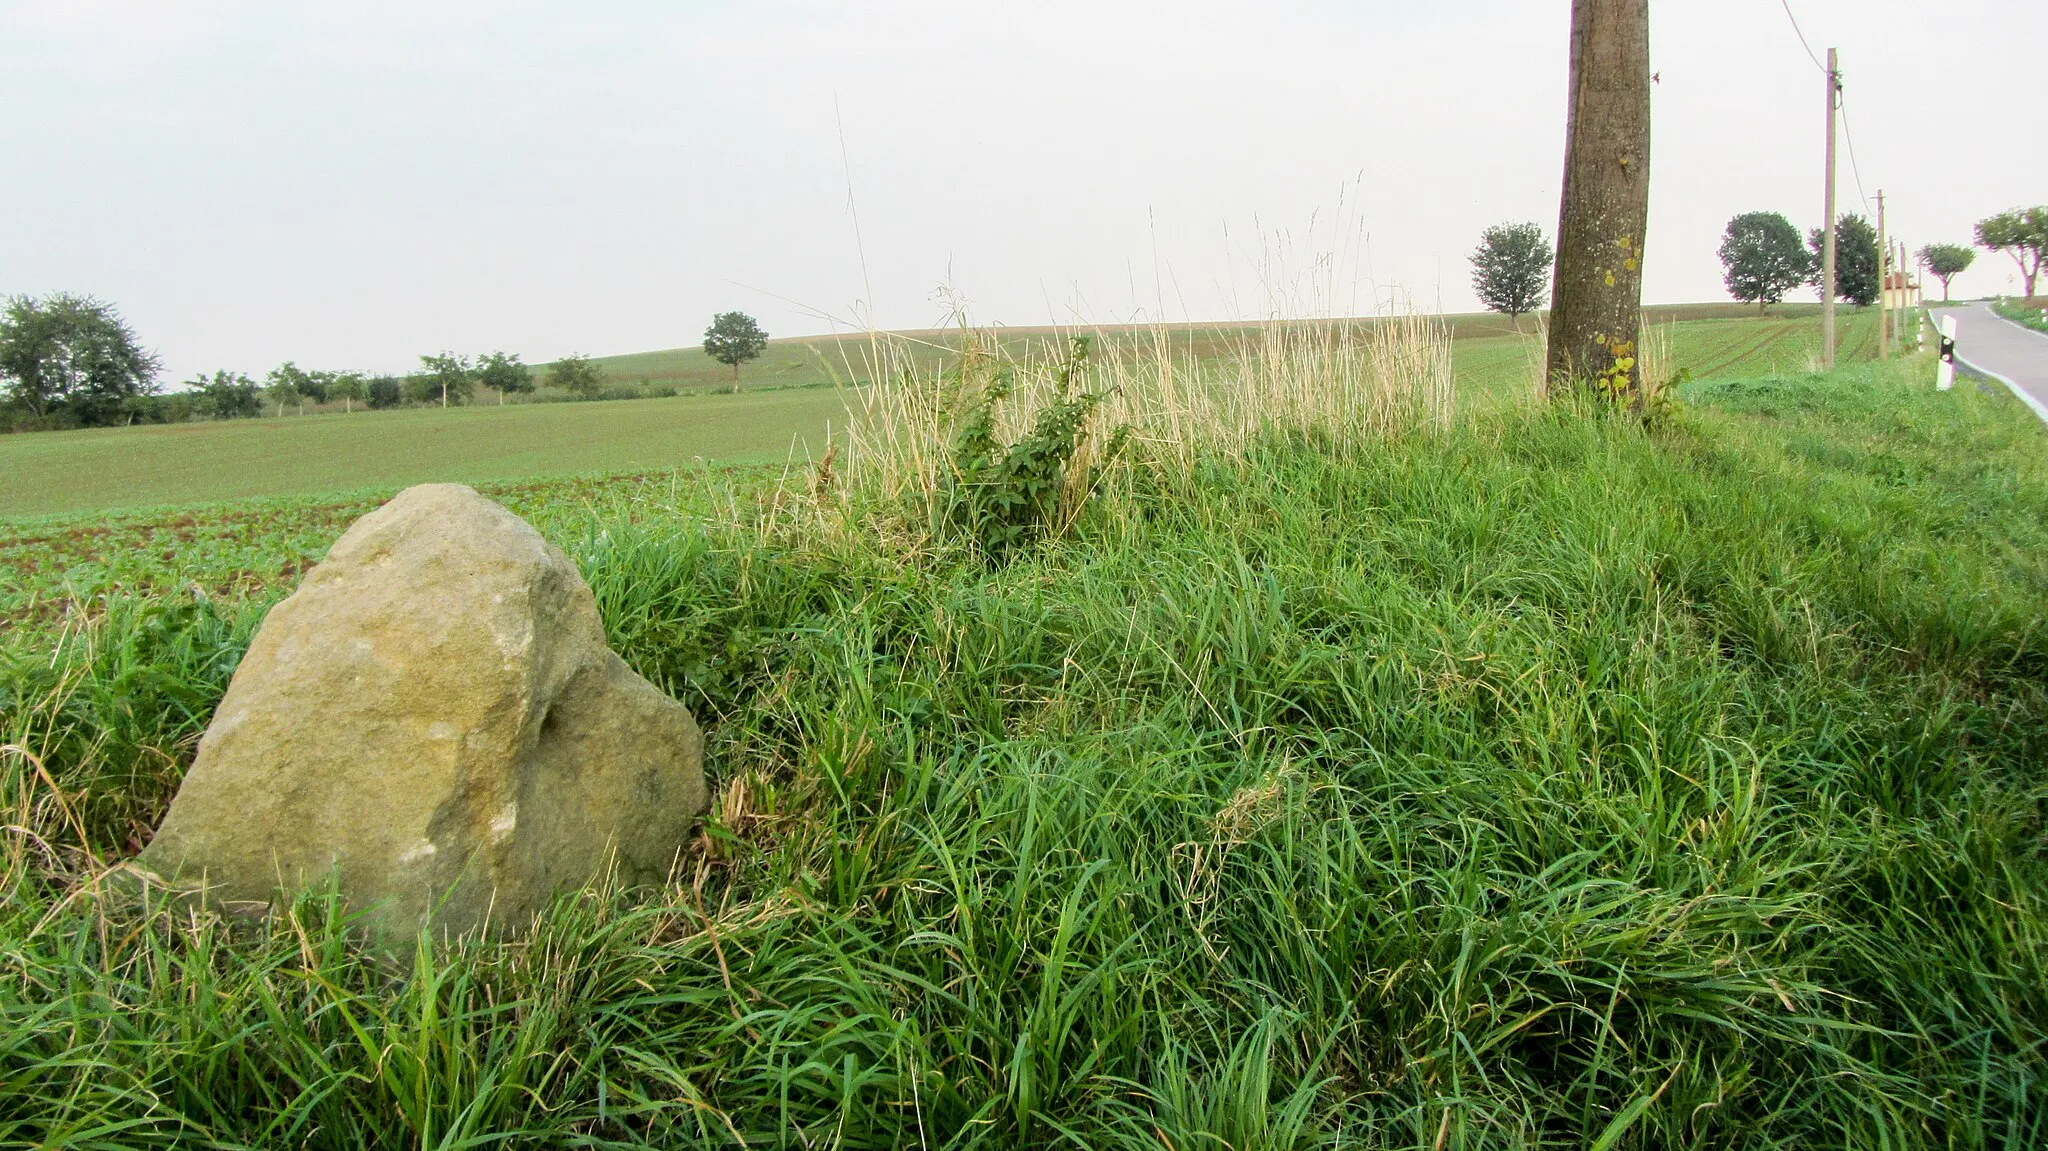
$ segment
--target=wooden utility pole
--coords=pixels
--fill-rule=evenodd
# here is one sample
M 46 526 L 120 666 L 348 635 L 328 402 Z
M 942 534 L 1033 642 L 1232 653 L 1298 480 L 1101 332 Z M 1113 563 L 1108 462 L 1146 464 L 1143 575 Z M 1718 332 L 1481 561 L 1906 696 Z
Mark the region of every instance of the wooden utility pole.
M 1880 305 L 1879 360 L 1889 359 L 1891 353 L 1891 324 L 1889 286 L 1891 256 L 1889 239 L 1886 230 L 1885 195 L 1881 188 L 1876 196 L 1880 255 L 1879 267 L 1880 293 L 1878 301 Z
M 1903 240 L 1891 240 L 1896 251 L 1892 256 L 1892 266 L 1898 273 L 1898 309 L 1901 313 L 1892 326 L 1892 351 L 1907 355 L 1907 326 L 1913 326 L 1913 348 L 1919 351 L 1919 303 L 1909 303 L 1907 292 L 1913 286 L 1907 277 L 1907 271 L 1913 264 L 1907 257 L 1907 242 Z
M 1824 369 L 1833 369 L 1836 359 L 1836 256 L 1836 122 L 1840 87 L 1837 49 L 1829 48 L 1827 56 L 1826 81 L 1826 127 L 1822 275 L 1822 360 Z
M 1642 264 L 1648 205 L 1651 79 L 1648 40 L 1648 0 L 1573 0 L 1567 139 L 1546 371 L 1553 387 L 1587 386 L 1632 406 L 1640 402 L 1639 336 Z

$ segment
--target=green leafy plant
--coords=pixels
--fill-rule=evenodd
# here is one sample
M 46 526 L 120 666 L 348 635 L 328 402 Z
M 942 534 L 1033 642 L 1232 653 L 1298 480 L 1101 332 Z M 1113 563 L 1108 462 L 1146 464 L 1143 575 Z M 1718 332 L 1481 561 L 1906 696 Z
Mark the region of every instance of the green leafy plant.
M 1005 445 L 998 429 L 1002 405 L 1012 396 L 1016 376 L 1008 365 L 990 368 L 987 359 L 970 350 L 961 362 L 962 383 L 968 406 L 948 445 L 949 471 L 942 476 L 934 507 L 936 534 L 944 538 L 965 539 L 990 558 L 1001 557 L 1057 528 L 1072 496 L 1090 491 L 1099 469 L 1121 452 L 1128 439 L 1129 427 L 1118 427 L 1098 459 L 1087 453 L 1090 420 L 1109 393 L 1085 391 L 1081 382 L 1092 346 L 1087 337 L 1075 337 L 1053 375 L 1051 394 L 1034 414 L 1028 433 Z

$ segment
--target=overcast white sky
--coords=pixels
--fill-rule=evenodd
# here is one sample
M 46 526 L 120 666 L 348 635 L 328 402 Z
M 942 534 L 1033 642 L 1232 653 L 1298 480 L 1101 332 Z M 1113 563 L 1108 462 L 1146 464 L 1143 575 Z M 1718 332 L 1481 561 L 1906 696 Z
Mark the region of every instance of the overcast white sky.
M 287 357 L 307 366 L 403 369 L 422 351 L 505 349 L 533 361 L 695 344 L 713 311 L 743 308 L 778 336 L 817 332 L 871 300 L 880 326 L 925 326 L 943 317 L 934 289 L 950 283 L 984 323 L 1255 318 L 1271 308 L 1367 310 L 1399 291 L 1424 308 L 1472 309 L 1467 256 L 1483 226 L 1510 218 L 1556 225 L 1569 0 L 1339 0 L 676 2 L 141 0 L 0 0 L 0 293 L 86 292 L 116 302 L 176 379 L 220 367 L 259 372 Z M 2048 40 L 2048 5 L 2034 0 L 1797 0 L 1793 6 L 1816 50 L 1841 47 L 1858 165 L 1868 192 L 1884 186 L 1905 239 L 1968 241 L 1970 222 L 1996 209 L 2048 200 L 2037 47 Z M 1742 210 L 1781 209 L 1803 229 L 1820 218 L 1821 81 L 1775 0 L 1652 0 L 1656 97 L 1646 297 L 1655 302 L 1725 299 L 1714 253 L 1725 220 Z M 1987 253 L 1956 287 L 1971 294 L 2007 289 L 2011 262 Z M 1858 202 L 1845 154 L 1844 205 Z

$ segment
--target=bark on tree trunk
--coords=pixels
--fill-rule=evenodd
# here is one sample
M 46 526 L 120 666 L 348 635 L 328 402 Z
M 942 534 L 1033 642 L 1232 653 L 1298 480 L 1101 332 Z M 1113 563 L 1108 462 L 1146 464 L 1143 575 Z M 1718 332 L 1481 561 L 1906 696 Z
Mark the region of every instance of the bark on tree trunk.
M 1642 258 L 1648 203 L 1650 124 L 1650 76 L 1648 38 L 1648 0 L 1573 0 L 1567 145 L 1546 372 L 1553 387 L 1588 386 L 1633 406 L 1640 402 L 1639 339 Z

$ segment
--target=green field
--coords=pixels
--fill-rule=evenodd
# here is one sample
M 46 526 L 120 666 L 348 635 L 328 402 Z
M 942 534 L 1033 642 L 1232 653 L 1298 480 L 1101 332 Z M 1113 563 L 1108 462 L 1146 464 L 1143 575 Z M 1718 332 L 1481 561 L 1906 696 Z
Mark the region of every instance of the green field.
M 836 390 L 821 388 L 607 402 L 435 408 L 0 436 L 0 517 L 207 503 L 230 499 L 380 490 L 433 481 L 485 482 L 595 472 L 639 471 L 686 466 L 699 459 L 727 463 L 802 458 L 807 444 L 821 452 L 828 424 L 844 424 L 846 407 Z
M 379 491 L 430 481 L 486 482 L 679 467 L 699 459 L 719 463 L 759 462 L 822 452 L 827 427 L 846 424 L 845 400 L 831 382 L 864 379 L 864 340 L 829 338 L 772 342 L 762 363 L 748 366 L 748 389 L 736 395 L 701 390 L 670 399 L 411 409 L 165 426 L 0 436 L 0 518 L 212 503 L 230 499 Z M 1817 307 L 1787 304 L 1761 320 L 1745 307 L 1697 305 L 1648 310 L 1651 323 L 1669 327 L 1673 364 L 1701 377 L 1804 369 L 1818 354 Z M 1535 336 L 1516 334 L 1500 316 L 1446 316 L 1464 400 L 1469 405 L 1518 394 L 1529 387 Z M 614 377 L 704 387 L 706 366 L 722 369 L 694 348 L 604 360 Z M 1211 325 L 1168 328 L 1175 349 L 1190 359 L 1212 361 L 1234 355 L 1252 328 Z M 1874 349 L 1874 317 L 1845 312 L 1843 351 L 1852 360 Z M 1000 336 L 1012 352 L 1045 346 L 1057 336 L 1049 329 L 1002 329 Z M 915 333 L 934 362 L 959 342 L 957 332 Z M 1127 329 L 1102 329 L 1106 342 L 1131 338 Z
M 1705 355 L 1696 375 L 1740 367 L 1769 370 L 1798 367 L 1819 350 L 1817 304 L 1777 304 L 1768 317 L 1759 318 L 1754 307 L 1734 304 L 1657 305 L 1643 309 L 1646 323 L 1671 324 Z M 744 366 L 743 387 L 819 385 L 865 377 L 867 338 L 859 333 L 770 340 L 760 360 Z M 613 382 L 664 385 L 700 389 L 731 387 L 732 370 L 691 347 L 595 358 Z M 1490 355 L 1505 356 L 1519 334 L 1507 318 L 1490 312 L 1442 316 L 1459 345 L 1485 348 Z M 1205 357 L 1228 355 L 1234 344 L 1265 321 L 1237 323 L 1194 323 L 1163 325 L 1175 343 Z M 1073 327 L 1016 326 L 993 329 L 1011 347 L 1039 345 L 1071 333 L 1093 333 L 1108 339 L 1122 338 L 1130 328 L 1082 325 Z M 1843 352 L 1852 358 L 1874 349 L 1874 315 L 1845 308 L 1841 313 Z M 958 346 L 958 330 L 935 329 L 900 333 L 940 349 Z M 1523 332 L 1533 332 L 1536 320 L 1526 316 L 1519 322 Z
M 0 610 L 0 1147 L 138 1147 L 1528 1148 L 1887 1147 L 1901 1150 L 2048 1146 L 2048 433 L 2003 390 L 1932 391 L 1920 363 L 1733 375 L 1695 385 L 1653 422 L 1501 401 L 1454 420 L 1367 433 L 1355 420 L 1187 457 L 1136 446 L 1053 537 L 994 555 L 902 501 L 857 488 L 777 487 L 778 468 L 506 483 L 489 489 L 567 551 L 591 584 L 614 646 L 704 721 L 713 801 L 704 836 L 667 887 L 566 893 L 525 942 L 421 939 L 394 952 L 365 942 L 319 889 L 262 923 L 143 903 L 97 877 L 147 842 L 264 611 L 373 498 L 287 500 L 44 522 L 0 549 L 8 583 L 42 596 Z M 1755 331 L 1699 329 L 1699 354 L 1754 359 Z

